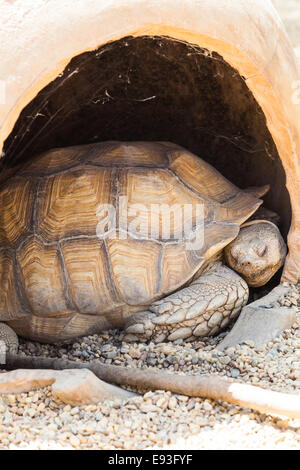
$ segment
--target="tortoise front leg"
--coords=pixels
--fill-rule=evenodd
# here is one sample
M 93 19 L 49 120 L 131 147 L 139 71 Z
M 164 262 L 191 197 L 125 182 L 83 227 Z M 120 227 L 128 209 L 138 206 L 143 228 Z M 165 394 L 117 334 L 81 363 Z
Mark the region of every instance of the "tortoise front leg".
M 150 339 L 159 342 L 166 340 L 172 341 L 183 339 L 214 335 L 219 332 L 227 325 L 229 321 L 236 317 L 247 302 L 249 293 L 247 284 L 241 277 L 229 268 L 218 262 L 210 271 L 202 275 L 191 283 L 189 287 L 184 288 L 171 295 L 152 304 L 148 311 L 133 314 L 127 321 L 123 341 L 146 341 Z
M 11 354 L 17 353 L 19 344 L 18 337 L 12 328 L 10 328 L 7 324 L 3 323 L 0 323 L 0 342 L 4 342 L 7 354 L 8 353 L 13 353 Z

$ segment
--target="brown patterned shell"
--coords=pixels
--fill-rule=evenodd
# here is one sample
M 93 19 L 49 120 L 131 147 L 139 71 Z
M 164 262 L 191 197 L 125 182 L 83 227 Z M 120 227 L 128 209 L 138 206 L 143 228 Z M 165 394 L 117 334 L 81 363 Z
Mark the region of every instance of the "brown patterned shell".
M 219 251 L 237 236 L 240 225 L 261 205 L 259 199 L 236 188 L 205 161 L 176 145 L 162 142 L 150 143 L 143 142 L 131 143 L 107 142 L 47 151 L 22 167 L 1 185 L 0 194 L 0 321 L 6 321 L 22 336 L 42 341 L 54 342 L 92 333 L 111 326 L 121 326 L 125 317 L 186 284 L 201 268 L 205 261 Z M 162 204 L 182 209 L 185 203 L 194 208 L 197 203 L 204 208 L 204 245 L 195 249 L 187 249 L 187 238 L 182 239 L 177 232 L 179 219 L 170 215 L 171 234 L 165 234 L 166 214 Z M 119 205 L 121 196 L 126 197 L 128 206 L 137 208 L 143 222 L 136 226 L 134 212 L 129 212 L 127 220 L 120 216 L 116 237 L 98 238 L 97 231 L 100 204 Z M 150 214 L 155 215 L 151 234 L 146 224 Z M 195 214 L 191 214 L 191 226 L 195 230 Z

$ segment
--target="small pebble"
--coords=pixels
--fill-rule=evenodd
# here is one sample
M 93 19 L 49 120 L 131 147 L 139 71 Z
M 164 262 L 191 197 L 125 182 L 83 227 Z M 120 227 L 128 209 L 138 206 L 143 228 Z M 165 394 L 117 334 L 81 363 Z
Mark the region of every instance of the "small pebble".
M 230 373 L 231 377 L 236 378 L 240 375 L 240 370 L 236 368 L 232 369 Z

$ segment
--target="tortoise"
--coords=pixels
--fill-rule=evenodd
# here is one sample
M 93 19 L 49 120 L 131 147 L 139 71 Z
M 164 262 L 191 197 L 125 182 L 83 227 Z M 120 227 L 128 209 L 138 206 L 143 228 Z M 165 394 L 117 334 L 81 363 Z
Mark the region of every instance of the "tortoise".
M 186 339 L 216 334 L 237 316 L 248 300 L 249 286 L 264 285 L 282 265 L 286 254 L 286 246 L 276 225 L 268 220 L 249 220 L 263 202 L 261 198 L 269 187 L 238 189 L 206 161 L 177 145 L 166 142 L 108 142 L 49 150 L 12 170 L 2 181 L 0 192 L 0 322 L 1 337 L 9 347 L 14 348 L 17 335 L 42 342 L 65 342 L 77 337 L 96 333 L 109 328 L 124 328 L 124 339 L 131 341 L 152 339 L 156 341 Z M 184 231 L 177 215 L 186 214 Z M 152 221 L 151 232 L 148 223 Z

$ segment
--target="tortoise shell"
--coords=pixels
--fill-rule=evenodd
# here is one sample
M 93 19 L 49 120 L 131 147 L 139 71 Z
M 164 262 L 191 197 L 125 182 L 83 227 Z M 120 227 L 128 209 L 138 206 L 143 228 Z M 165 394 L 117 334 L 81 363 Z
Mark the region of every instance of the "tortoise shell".
M 178 289 L 189 282 L 202 269 L 206 261 L 221 250 L 237 236 L 240 226 L 262 203 L 257 197 L 239 190 L 206 162 L 179 146 L 162 142 L 141 142 L 133 143 L 106 142 L 47 151 L 20 167 L 3 182 L 0 191 L 0 283 L 0 320 L 8 323 L 19 335 L 40 341 L 55 342 L 99 331 L 104 328 L 122 326 L 124 319 L 134 311 L 144 310 L 154 301 Z M 187 249 L 187 239 L 181 235 L 175 213 L 178 208 L 191 207 L 202 206 L 204 236 L 202 245 Z M 104 222 L 98 210 L 108 204 L 117 210 L 125 197 L 130 210 L 117 221 L 114 237 L 99 234 L 99 223 Z M 176 209 L 169 219 L 172 233 L 164 234 L 166 222 L 164 210 L 171 206 Z M 197 222 L 195 213 L 189 213 L 190 221 L 190 235 L 195 232 Z M 149 215 L 154 216 L 149 234 Z M 139 208 L 139 227 L 135 216 Z

